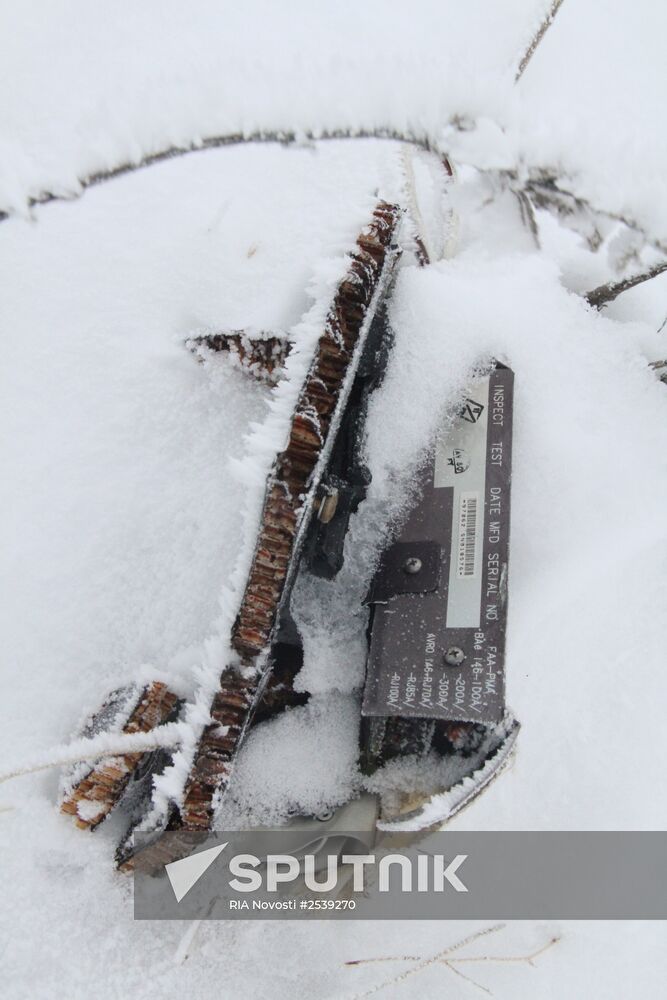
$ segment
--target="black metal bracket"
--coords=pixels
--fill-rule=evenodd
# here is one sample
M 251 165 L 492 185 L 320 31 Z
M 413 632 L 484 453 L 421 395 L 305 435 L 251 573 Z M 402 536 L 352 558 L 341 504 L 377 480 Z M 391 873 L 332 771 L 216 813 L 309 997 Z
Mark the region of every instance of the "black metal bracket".
M 320 499 L 335 491 L 337 499 L 333 514 L 324 521 L 317 517 L 312 520 L 305 546 L 305 558 L 309 571 L 316 576 L 332 580 L 342 567 L 344 545 L 350 519 L 366 496 L 371 477 L 364 458 L 364 432 L 370 395 L 383 380 L 393 340 L 393 334 L 387 320 L 386 303 L 382 303 L 374 318 L 332 451 L 327 470 L 321 481 Z

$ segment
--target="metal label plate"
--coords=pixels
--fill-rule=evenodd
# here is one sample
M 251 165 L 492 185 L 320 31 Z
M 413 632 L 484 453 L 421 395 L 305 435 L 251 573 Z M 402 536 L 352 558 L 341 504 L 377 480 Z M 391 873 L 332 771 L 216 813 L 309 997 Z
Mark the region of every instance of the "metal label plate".
M 397 716 L 491 723 L 500 721 L 504 715 L 508 553 L 509 549 L 513 372 L 500 366 L 472 384 L 459 413 L 442 433 L 421 475 L 422 494 L 397 539 L 405 558 L 410 558 L 410 544 L 414 544 L 416 557 L 426 541 L 439 546 L 441 562 L 438 587 L 428 592 L 400 593 L 375 604 L 362 712 L 365 716 Z

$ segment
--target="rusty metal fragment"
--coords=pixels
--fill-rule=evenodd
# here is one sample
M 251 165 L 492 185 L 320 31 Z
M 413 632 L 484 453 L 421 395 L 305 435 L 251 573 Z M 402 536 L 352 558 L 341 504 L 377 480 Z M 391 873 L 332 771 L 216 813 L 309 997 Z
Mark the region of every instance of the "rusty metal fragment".
M 214 814 L 214 800 L 226 787 L 234 758 L 267 678 L 259 662 L 270 645 L 279 610 L 298 549 L 299 534 L 311 516 L 313 478 L 330 433 L 343 392 L 346 377 L 365 328 L 372 302 L 383 278 L 401 213 L 398 207 L 381 201 L 375 208 L 371 223 L 360 235 L 347 272 L 336 293 L 292 419 L 287 446 L 277 458 L 267 489 L 256 549 L 242 602 L 232 633 L 232 646 L 239 656 L 241 666 L 224 669 L 211 709 L 211 722 L 203 732 L 186 786 L 179 824 L 185 829 L 208 829 Z
M 93 830 L 106 818 L 120 800 L 131 777 L 145 755 L 142 751 L 107 758 L 93 767 L 68 790 L 60 805 L 61 812 L 74 817 L 76 825 L 82 829 Z M 153 682 L 141 691 L 139 698 L 122 728 L 122 732 L 129 734 L 148 732 L 175 717 L 180 705 L 180 699 L 161 682 Z M 106 703 L 90 724 L 94 727 L 99 715 L 105 715 Z
M 186 344 L 202 361 L 208 352 L 225 352 L 238 364 L 240 368 L 260 381 L 270 385 L 276 384 L 280 379 L 283 368 L 292 346 L 284 335 L 262 333 L 256 336 L 244 330 L 212 333 L 187 339 Z

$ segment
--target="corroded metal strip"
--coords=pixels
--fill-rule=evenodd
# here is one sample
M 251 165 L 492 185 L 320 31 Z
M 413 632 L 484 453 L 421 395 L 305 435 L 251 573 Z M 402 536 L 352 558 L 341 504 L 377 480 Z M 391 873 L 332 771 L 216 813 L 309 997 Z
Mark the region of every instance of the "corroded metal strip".
M 292 347 L 286 337 L 272 334 L 253 335 L 244 330 L 231 331 L 208 334 L 191 338 L 185 344 L 202 359 L 207 351 L 228 353 L 242 369 L 260 381 L 272 385 L 278 383 L 283 367 Z
M 375 210 L 372 223 L 358 239 L 358 251 L 352 255 L 349 269 L 336 294 L 315 357 L 305 381 L 292 421 L 287 447 L 278 457 L 267 491 L 258 542 L 240 611 L 232 634 L 232 645 L 243 658 L 253 658 L 266 647 L 275 619 L 300 520 L 305 511 L 304 498 L 319 459 L 355 348 L 359 338 L 367 311 L 380 278 L 398 219 L 399 210 L 382 202 Z
M 144 752 L 135 752 L 112 757 L 102 761 L 90 770 L 65 796 L 60 807 L 63 813 L 73 816 L 78 828 L 93 830 L 105 819 L 119 801 L 130 778 L 144 756 Z M 143 690 L 139 699 L 122 729 L 123 733 L 131 734 L 150 731 L 174 717 L 180 704 L 178 697 L 161 682 L 153 682 Z
M 175 829 L 178 825 L 178 815 L 174 813 L 171 824 L 166 816 L 164 830 L 169 830 L 170 837 L 151 836 L 149 844 L 135 845 L 134 832 L 150 804 L 150 794 L 136 812 L 116 852 L 117 869 L 124 872 L 139 870 L 150 872 L 158 871 L 166 864 L 192 852 L 201 843 L 193 839 L 193 831 Z M 294 691 L 293 682 L 302 662 L 301 652 L 292 646 L 286 651 L 284 646 L 278 648 L 277 662 L 271 672 L 264 690 L 250 721 L 253 726 L 276 716 L 290 707 L 305 704 L 309 699 L 307 692 Z
M 481 740 L 477 734 L 474 747 L 466 740 L 463 748 L 458 746 L 455 738 L 452 748 L 458 757 L 469 761 L 469 770 L 457 782 L 447 787 L 435 788 L 430 791 L 405 792 L 398 790 L 394 796 L 385 796 L 379 829 L 394 832 L 402 831 L 406 824 L 408 830 L 433 830 L 442 829 L 442 825 L 464 808 L 492 782 L 504 769 L 511 758 L 521 724 L 508 712 L 502 723 L 487 728 L 479 727 L 485 734 Z
M 311 498 L 316 470 L 336 417 L 350 367 L 361 338 L 375 294 L 381 284 L 400 216 L 399 207 L 380 202 L 374 211 L 370 225 L 360 235 L 347 272 L 336 293 L 292 419 L 287 447 L 277 458 L 267 489 L 258 540 L 246 587 L 232 635 L 232 644 L 241 659 L 242 669 L 226 668 L 211 708 L 212 721 L 203 732 L 185 790 L 180 822 L 185 829 L 208 829 L 213 816 L 215 796 L 225 789 L 232 763 L 266 679 L 257 662 L 269 646 L 304 522 L 311 514 Z

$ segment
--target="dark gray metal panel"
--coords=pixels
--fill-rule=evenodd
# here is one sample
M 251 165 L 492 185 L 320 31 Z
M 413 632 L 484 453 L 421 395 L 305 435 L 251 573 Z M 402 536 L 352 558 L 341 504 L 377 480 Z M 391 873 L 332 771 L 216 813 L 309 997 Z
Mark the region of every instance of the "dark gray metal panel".
M 430 592 L 401 593 L 375 605 L 362 713 L 368 716 L 396 716 L 493 723 L 501 720 L 504 712 L 508 550 L 509 546 L 513 372 L 501 366 L 475 382 L 454 424 L 442 435 L 420 474 L 421 496 L 396 539 L 399 545 L 432 543 L 439 547 L 441 561 L 438 588 Z
M 373 582 L 368 603 L 384 602 L 399 594 L 412 593 L 424 593 L 437 590 L 440 585 L 442 561 L 441 547 L 433 541 L 401 541 L 393 544 L 385 552 Z

